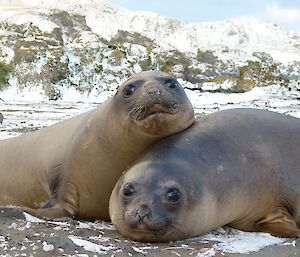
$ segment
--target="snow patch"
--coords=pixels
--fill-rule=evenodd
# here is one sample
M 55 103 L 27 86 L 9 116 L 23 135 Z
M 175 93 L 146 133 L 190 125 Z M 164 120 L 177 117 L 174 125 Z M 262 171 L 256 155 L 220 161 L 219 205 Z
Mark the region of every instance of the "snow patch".
M 41 219 L 31 215 L 32 214 L 26 213 L 28 212 L 23 212 L 24 216 L 26 221 L 31 222 L 43 223 L 46 221 L 42 219 Z
M 29 99 L 32 102 L 48 101 L 48 99 L 44 93 L 43 85 L 38 86 L 26 87 L 21 90 L 18 83 L 15 78 L 11 77 L 9 80 L 10 87 L 6 88 L 1 91 L 1 97 L 5 102 L 16 101 L 25 101 Z M 61 97 L 64 102 L 75 102 L 98 103 L 102 103 L 110 97 L 114 95 L 115 91 L 104 91 L 100 93 L 95 89 L 90 92 L 83 92 L 85 93 L 80 92 L 73 87 L 60 86 Z M 39 69 L 42 69 L 42 67 L 45 63 L 41 61 L 41 62 L 36 65 L 40 67 Z
M 18 101 L 26 99 L 30 99 L 30 101 L 38 101 L 47 100 L 47 98 L 44 94 L 43 85 L 35 86 L 37 85 L 35 85 L 31 87 L 30 86 L 26 87 L 21 90 L 20 89 L 18 82 L 16 78 L 17 77 L 10 77 L 8 82 L 10 86 L 1 91 L 1 98 L 5 101 L 9 101 L 13 100 L 14 101 Z
M 85 250 L 96 253 L 101 254 L 107 254 L 107 250 L 108 251 L 116 248 L 113 246 L 105 246 L 98 244 L 96 244 L 86 240 L 84 240 L 76 236 L 68 236 L 69 239 L 75 244 L 79 246 L 84 248 Z
M 140 248 L 133 246 L 132 245 L 132 249 L 136 252 L 139 253 L 144 254 L 144 255 L 148 253 L 148 252 Z
M 3 5 L 1 6 L 0 7 L 0 21 L 6 20 L 9 21 L 13 22 L 16 24 L 20 25 L 29 23 L 34 25 L 37 27 L 42 31 L 46 32 L 47 33 L 51 33 L 54 29 L 58 27 L 58 25 L 46 19 L 48 18 L 42 15 L 48 12 L 44 9 L 33 8 L 27 5 Z
M 67 222 L 58 221 L 52 220 L 47 220 L 41 219 L 30 214 L 26 212 L 22 212 L 24 213 L 25 220 L 29 222 L 36 223 L 46 223 L 60 226 L 61 227 L 68 227 L 71 225 Z M 57 228 L 56 226 L 56 230 L 58 230 Z
M 261 249 L 268 246 L 282 244 L 286 241 L 286 239 L 272 236 L 267 233 L 253 233 L 245 232 L 233 229 L 223 230 L 225 229 L 221 228 L 215 233 L 210 233 L 202 237 L 202 239 L 210 241 L 214 241 L 219 242 L 211 247 L 216 250 L 228 253 L 247 253 L 259 251 Z
M 197 257 L 211 257 L 215 256 L 216 252 L 215 249 L 211 248 L 212 249 L 206 248 L 204 248 L 203 251 L 199 252 L 196 256 Z

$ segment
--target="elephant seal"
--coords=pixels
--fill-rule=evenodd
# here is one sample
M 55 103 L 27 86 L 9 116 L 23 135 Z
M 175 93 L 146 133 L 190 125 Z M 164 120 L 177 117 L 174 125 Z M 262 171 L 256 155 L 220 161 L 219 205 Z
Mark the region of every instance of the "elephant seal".
M 0 124 L 4 123 L 3 122 L 4 117 L 2 113 L 0 113 Z
M 0 141 L 0 204 L 20 206 L 26 211 L 36 216 L 53 218 L 62 217 L 71 217 L 79 219 L 109 219 L 108 205 L 111 192 L 121 173 L 126 169 L 157 140 L 180 131 L 190 126 L 194 121 L 194 111 L 183 89 L 176 79 L 166 73 L 155 71 L 147 71 L 134 75 L 122 84 L 115 95 L 95 109 L 51 126 L 19 137 Z
M 268 232 L 273 235 L 285 237 L 298 237 L 300 233 L 300 171 L 300 119 L 268 111 L 249 109 L 233 109 L 218 112 L 196 120 L 195 124 L 190 128 L 182 132 L 164 139 L 157 143 L 125 173 L 121 176 L 112 193 L 110 200 L 110 216 L 113 223 L 119 232 L 125 236 L 138 241 L 159 242 L 178 240 L 203 234 L 223 225 L 246 231 L 261 231 Z

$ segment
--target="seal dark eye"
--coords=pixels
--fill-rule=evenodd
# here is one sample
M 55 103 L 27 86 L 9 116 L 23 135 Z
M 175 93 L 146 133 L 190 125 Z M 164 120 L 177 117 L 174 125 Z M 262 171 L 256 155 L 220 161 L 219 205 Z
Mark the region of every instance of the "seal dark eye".
M 123 195 L 127 196 L 131 196 L 135 191 L 134 187 L 131 183 L 127 183 L 123 188 Z
M 173 202 L 174 203 L 179 201 L 181 195 L 180 191 L 176 188 L 174 187 L 170 187 L 172 188 L 169 188 L 166 192 L 165 196 L 166 198 L 169 202 Z
M 130 97 L 134 92 L 135 90 L 135 86 L 131 84 L 130 84 L 126 86 L 125 87 L 123 91 L 123 96 L 126 98 Z
M 170 88 L 176 88 L 178 84 L 178 82 L 176 80 L 172 79 L 167 79 L 165 82 L 166 85 Z

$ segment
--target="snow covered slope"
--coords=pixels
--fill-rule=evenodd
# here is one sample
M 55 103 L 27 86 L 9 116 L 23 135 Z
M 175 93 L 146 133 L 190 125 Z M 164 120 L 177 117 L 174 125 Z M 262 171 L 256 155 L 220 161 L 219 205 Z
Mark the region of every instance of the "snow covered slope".
M 54 0 L 50 1 L 42 0 L 13 0 L 4 2 L 16 5 L 20 4 L 30 6 L 35 9 L 30 12 L 39 12 L 35 8 L 40 8 L 42 13 L 47 9 L 57 9 L 69 11 L 86 16 L 87 25 L 91 27 L 92 31 L 104 38 L 109 40 L 120 30 L 140 33 L 156 41 L 161 47 L 170 48 L 175 48 L 181 51 L 195 51 L 199 48 L 208 50 L 209 49 L 219 50 L 234 49 L 238 51 L 244 51 L 250 55 L 254 52 L 265 52 L 270 54 L 279 61 L 289 61 L 296 60 L 300 61 L 300 37 L 299 33 L 272 23 L 265 22 L 249 17 L 241 17 L 223 21 L 215 22 L 188 23 L 177 21 L 148 12 L 134 12 L 103 1 L 89 0 L 82 1 L 78 0 L 66 1 Z M 24 15 L 26 10 L 23 6 Z M 17 18 L 14 14 L 13 18 Z
M 186 23 L 147 12 L 133 12 L 104 1 L 94 0 L 51 0 L 2 0 L 0 7 L 0 61 L 13 66 L 5 68 L 9 77 L 8 84 L 21 89 L 39 85 L 53 99 L 61 97 L 63 86 L 72 87 L 87 93 L 104 91 L 116 87 L 118 83 L 131 74 L 140 70 L 159 69 L 173 74 L 183 79 L 189 88 L 201 89 L 205 91 L 221 91 L 242 92 L 247 91 L 257 86 L 267 86 L 279 83 L 287 87 L 299 89 L 300 67 L 300 34 L 294 31 L 249 17 L 242 17 L 216 22 Z

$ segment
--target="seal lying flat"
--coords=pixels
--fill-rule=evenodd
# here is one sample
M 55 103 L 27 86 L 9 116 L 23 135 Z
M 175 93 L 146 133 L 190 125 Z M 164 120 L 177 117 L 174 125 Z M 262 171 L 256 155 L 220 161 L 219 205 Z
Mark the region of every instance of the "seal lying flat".
M 122 84 L 115 95 L 97 108 L 91 111 L 20 137 L 0 141 L 0 204 L 23 206 L 25 210 L 36 216 L 51 217 L 60 217 L 64 216 L 87 219 L 109 219 L 108 205 L 111 192 L 117 180 L 124 170 L 128 168 L 137 157 L 146 151 L 149 146 L 160 138 L 176 133 L 190 126 L 194 121 L 194 114 L 193 109 L 183 89 L 176 79 L 162 72 L 149 71 L 136 74 Z
M 144 156 L 135 163 L 119 180 L 112 193 L 110 201 L 110 216 L 114 225 L 124 236 L 140 241 L 155 241 L 159 242 L 177 240 L 202 234 L 224 225 L 247 231 L 265 231 L 277 236 L 288 237 L 298 237 L 300 233 L 298 226 L 300 225 L 300 119 L 272 112 L 252 109 L 233 109 L 215 113 L 196 120 L 195 124 L 188 130 L 160 141 Z

